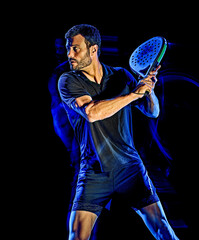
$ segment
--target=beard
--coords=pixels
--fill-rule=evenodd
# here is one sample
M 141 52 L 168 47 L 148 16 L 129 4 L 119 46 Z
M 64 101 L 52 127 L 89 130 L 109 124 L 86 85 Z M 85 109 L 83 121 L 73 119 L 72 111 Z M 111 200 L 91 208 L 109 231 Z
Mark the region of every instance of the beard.
M 89 54 L 89 51 L 87 51 L 87 52 L 83 58 L 79 61 L 75 59 L 71 58 L 69 59 L 70 69 L 73 70 L 80 70 L 88 66 L 92 63 L 92 60 Z M 77 64 L 75 66 L 70 62 L 73 61 Z

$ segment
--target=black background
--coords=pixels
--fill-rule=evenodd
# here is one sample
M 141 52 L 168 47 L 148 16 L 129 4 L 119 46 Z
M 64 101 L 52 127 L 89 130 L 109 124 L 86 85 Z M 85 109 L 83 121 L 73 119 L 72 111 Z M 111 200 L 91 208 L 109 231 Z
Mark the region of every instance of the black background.
M 145 7 L 141 6 L 132 8 L 124 4 L 119 4 L 119 10 L 114 8 L 108 9 L 100 4 L 85 6 L 86 3 L 78 3 L 70 4 L 54 3 L 50 6 L 47 4 L 27 7 L 23 19 L 16 26 L 25 25 L 19 33 L 17 26 L 15 37 L 20 35 L 18 47 L 20 57 L 23 61 L 17 69 L 13 86 L 17 85 L 19 99 L 11 99 L 17 109 L 15 116 L 16 144 L 20 136 L 23 140 L 15 153 L 20 155 L 20 160 L 11 164 L 14 172 L 16 166 L 18 170 L 17 181 L 13 181 L 15 201 L 11 200 L 17 210 L 17 216 L 22 216 L 21 225 L 26 227 L 17 229 L 21 235 L 27 238 L 50 239 L 66 239 L 66 220 L 70 190 L 70 183 L 72 176 L 68 154 L 61 141 L 54 132 L 50 110 L 50 98 L 47 85 L 49 77 L 54 67 L 55 60 L 54 43 L 55 38 L 64 36 L 65 32 L 75 24 L 86 23 L 96 26 L 100 31 L 101 35 L 110 35 L 119 37 L 120 56 L 107 63 L 113 66 L 123 66 L 129 70 L 128 62 L 130 55 L 139 44 L 154 36 L 164 36 L 168 42 L 174 44 L 169 47 L 165 56 L 161 71 L 172 71 L 184 73 L 198 80 L 198 59 L 197 22 L 194 8 L 169 5 L 157 6 L 153 4 Z M 165 103 L 164 115 L 161 119 L 159 130 L 162 138 L 172 157 L 170 180 L 177 191 L 183 206 L 181 210 L 184 214 L 186 222 L 189 226 L 190 232 L 193 230 L 197 188 L 196 178 L 197 174 L 198 146 L 198 120 L 197 87 L 185 82 L 174 81 L 173 83 L 165 83 Z M 105 224 L 101 226 L 102 230 L 113 232 L 117 229 L 119 237 L 124 231 L 127 236 L 143 232 L 139 239 L 151 239 L 136 217 L 136 223 L 129 214 L 125 215 L 122 209 L 118 209 L 117 221 L 108 216 Z M 139 122 L 139 112 L 135 134 L 142 131 L 137 140 L 137 145 L 141 144 L 144 130 Z M 156 154 L 155 164 L 157 164 L 159 160 Z M 101 57 L 105 64 L 106 58 Z M 161 85 L 156 89 L 161 91 Z M 188 236 L 180 239 L 190 239 Z M 165 166 L 167 161 L 163 160 Z

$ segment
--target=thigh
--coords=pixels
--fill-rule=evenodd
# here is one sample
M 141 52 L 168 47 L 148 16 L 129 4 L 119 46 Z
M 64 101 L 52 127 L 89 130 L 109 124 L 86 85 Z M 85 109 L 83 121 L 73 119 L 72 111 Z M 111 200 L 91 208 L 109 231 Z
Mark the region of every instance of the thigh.
M 97 215 L 91 212 L 85 211 L 72 211 L 70 216 L 69 229 L 69 240 L 77 239 L 89 239 L 92 230 L 97 219 Z
M 96 213 L 94 214 L 99 215 L 108 202 L 110 200 L 113 189 L 113 185 L 112 178 L 109 173 L 97 173 L 86 172 L 88 173 L 83 173 L 79 174 L 76 188 L 76 192 L 75 197 L 73 201 L 73 205 L 72 210 L 75 211 L 86 211 Z
M 157 196 L 156 190 L 144 167 L 138 172 L 133 173 L 133 168 L 129 167 L 129 168 L 124 169 L 118 174 L 117 178 L 116 187 L 117 185 L 116 193 L 130 206 L 135 210 L 140 209 L 151 204 L 156 202 L 159 201 L 158 194 Z

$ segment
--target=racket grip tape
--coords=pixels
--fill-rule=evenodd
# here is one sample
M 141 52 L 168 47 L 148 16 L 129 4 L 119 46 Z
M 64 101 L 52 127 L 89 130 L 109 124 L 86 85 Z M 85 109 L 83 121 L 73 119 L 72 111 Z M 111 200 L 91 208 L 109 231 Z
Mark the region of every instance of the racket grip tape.
M 147 89 L 144 94 L 144 96 L 148 96 L 150 93 Z

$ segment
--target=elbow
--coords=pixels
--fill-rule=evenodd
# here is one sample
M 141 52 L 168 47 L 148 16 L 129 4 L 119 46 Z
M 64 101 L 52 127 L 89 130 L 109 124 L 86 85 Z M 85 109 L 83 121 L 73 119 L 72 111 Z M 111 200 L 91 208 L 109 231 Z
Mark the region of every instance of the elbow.
M 91 123 L 95 122 L 96 121 L 100 120 L 99 113 L 98 111 L 97 113 L 95 109 L 91 109 L 87 107 L 86 107 L 85 111 L 87 116 L 87 121 Z
M 158 118 L 160 113 L 160 109 L 158 104 L 158 108 L 157 106 L 156 110 L 154 114 L 154 118 Z
M 101 118 L 100 119 L 99 114 L 97 114 L 89 113 L 88 115 L 87 113 L 87 118 L 88 122 L 93 123 L 100 120 L 103 120 L 103 118 Z
M 159 106 L 158 108 L 154 108 L 147 111 L 145 109 L 144 113 L 147 117 L 152 118 L 158 118 L 160 111 Z
M 87 114 L 87 118 L 88 122 L 92 123 L 96 121 L 98 120 L 96 119 L 91 115 L 93 114 Z
M 96 109 L 93 108 L 94 105 L 94 101 L 91 101 L 85 108 L 85 112 L 87 121 L 91 123 L 95 122 L 96 121 L 97 121 L 96 113 Z
M 86 106 L 85 111 L 85 112 L 87 116 L 87 120 L 92 123 L 98 121 L 103 120 L 113 115 L 114 114 L 111 114 L 102 107 L 100 107 L 98 103 L 91 102 L 90 104 Z
M 86 108 L 86 110 L 87 120 L 91 123 L 102 120 L 106 119 L 108 117 L 103 110 L 99 110 L 99 109 L 92 108 L 92 110 L 91 108 L 88 112 Z
M 158 118 L 158 117 L 160 113 L 159 107 L 158 109 L 154 110 L 150 115 L 149 117 L 154 118 Z
M 155 113 L 157 114 L 152 114 L 151 118 L 158 118 L 159 114 L 160 113 Z

